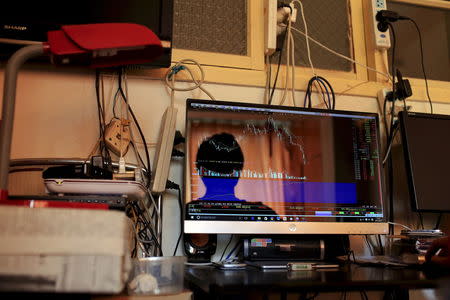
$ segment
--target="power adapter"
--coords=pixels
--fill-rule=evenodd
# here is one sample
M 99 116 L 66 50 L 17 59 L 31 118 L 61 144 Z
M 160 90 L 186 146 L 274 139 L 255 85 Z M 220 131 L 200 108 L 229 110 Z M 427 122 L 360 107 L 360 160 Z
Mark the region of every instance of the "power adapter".
M 408 79 L 403 79 L 401 72 L 398 70 L 396 71 L 398 80 L 395 84 L 395 93 L 391 92 L 387 93 L 386 97 L 388 101 L 394 101 L 398 99 L 401 100 L 405 99 L 411 96 L 412 96 L 412 89 L 410 83 Z

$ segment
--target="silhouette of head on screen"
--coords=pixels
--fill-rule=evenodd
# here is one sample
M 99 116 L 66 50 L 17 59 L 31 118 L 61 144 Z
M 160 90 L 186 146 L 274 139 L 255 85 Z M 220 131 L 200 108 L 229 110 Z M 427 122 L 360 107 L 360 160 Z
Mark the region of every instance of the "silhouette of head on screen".
M 205 194 L 196 200 L 211 201 L 238 201 L 242 203 L 251 203 L 254 209 L 258 210 L 258 213 L 276 216 L 276 212 L 268 206 L 258 201 L 254 201 L 247 199 L 239 199 L 235 194 L 235 188 L 240 178 L 244 163 L 244 158 L 242 150 L 239 144 L 233 135 L 228 133 L 219 133 L 207 138 L 200 144 L 196 158 L 196 167 L 206 188 Z
M 196 158 L 196 166 L 199 173 L 206 188 L 206 193 L 199 200 L 243 201 L 236 197 L 234 189 L 238 182 L 244 163 L 244 157 L 240 146 L 234 136 L 228 133 L 215 134 L 205 139 L 199 146 Z

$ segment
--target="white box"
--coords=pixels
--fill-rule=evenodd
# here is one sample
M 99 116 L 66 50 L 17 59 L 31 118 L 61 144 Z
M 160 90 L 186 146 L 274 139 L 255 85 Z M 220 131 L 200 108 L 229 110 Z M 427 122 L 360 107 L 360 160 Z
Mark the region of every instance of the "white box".
M 0 290 L 5 291 L 77 292 L 88 293 L 120 293 L 124 288 L 130 269 L 130 252 L 129 247 L 130 221 L 123 212 L 104 210 L 52 208 L 34 208 L 10 206 L 0 206 Z

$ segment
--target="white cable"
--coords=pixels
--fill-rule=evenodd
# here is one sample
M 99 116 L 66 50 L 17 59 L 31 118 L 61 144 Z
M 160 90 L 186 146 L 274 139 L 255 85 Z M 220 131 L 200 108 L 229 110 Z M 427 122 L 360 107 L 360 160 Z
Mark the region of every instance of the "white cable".
M 292 63 L 291 68 L 292 77 L 291 75 L 292 82 L 291 86 L 292 98 L 293 105 L 294 107 L 296 106 L 295 95 L 295 44 L 292 32 L 289 32 L 289 36 L 292 44 L 291 54 L 292 58 L 291 56 Z
M 376 69 L 360 63 L 353 59 L 337 52 L 329 48 L 318 41 L 314 39 L 309 36 L 307 36 L 307 38 L 321 47 L 333 54 L 344 59 L 363 67 L 367 69 L 375 72 L 386 77 L 390 81 L 392 80 L 390 75 L 386 73 L 379 71 Z M 301 34 L 306 37 L 306 34 L 302 31 L 296 28 L 291 28 L 295 31 Z M 287 26 L 285 25 L 279 25 L 282 26 Z
M 384 158 L 382 162 L 382 165 L 386 165 L 385 164 L 390 154 L 392 145 L 394 141 L 396 135 L 398 131 L 398 127 L 396 127 L 390 142 Z
M 304 10 L 302 3 L 298 0 L 295 0 L 291 1 L 292 6 L 294 6 L 294 3 L 298 3 L 300 5 L 302 18 L 304 24 L 305 32 L 304 34 L 306 43 L 307 51 L 308 58 L 312 72 L 314 76 L 317 76 L 312 62 L 309 41 L 308 29 L 305 17 Z
M 136 144 L 142 144 L 143 146 L 143 143 L 136 141 L 134 136 L 133 129 L 130 122 L 129 128 L 130 136 L 130 142 L 133 146 L 133 151 L 135 156 L 136 162 L 137 165 L 148 172 L 151 172 L 151 170 L 147 170 L 147 168 L 141 161 L 139 158 L 139 152 L 136 146 Z M 130 121 L 130 112 L 129 99 L 127 74 L 125 69 L 123 73 L 124 78 L 123 80 L 125 97 L 127 98 L 126 109 L 126 119 Z M 142 179 L 142 183 L 146 186 L 146 183 L 144 179 Z M 136 128 L 136 123 L 135 125 L 133 121 L 133 126 L 134 124 Z
M 186 262 L 183 264 L 190 266 L 209 266 L 214 264 L 212 262 L 200 263 L 196 263 Z
M 157 217 L 160 218 L 160 213 L 158 209 L 156 208 L 158 207 L 154 198 L 151 192 L 148 193 L 148 194 L 151 201 L 153 205 L 153 210 L 155 210 L 157 214 Z M 141 201 L 151 220 L 151 215 L 152 215 L 149 210 L 145 202 L 141 197 L 140 199 Z M 151 225 L 155 226 L 155 224 L 154 223 Z M 152 222 L 155 222 L 153 221 L 152 219 Z
M 216 99 L 205 89 L 202 86 L 205 76 L 204 71 L 201 65 L 196 61 L 192 59 L 183 59 L 178 62 L 167 71 L 165 77 L 165 82 L 168 87 L 173 91 L 190 91 L 198 88 L 204 92 L 212 101 Z M 183 68 L 180 70 L 184 70 L 188 72 L 194 84 L 193 86 L 182 88 L 175 87 L 175 81 L 173 77 L 177 74 L 173 72 L 178 68 Z M 194 75 L 189 67 L 186 63 L 190 63 L 196 65 L 200 71 L 201 76 L 200 80 L 195 79 Z M 171 92 L 172 102 L 173 104 L 173 95 Z M 178 72 L 179 70 L 175 71 Z
M 389 224 L 400 226 L 408 230 L 412 231 L 414 230 L 409 227 L 405 225 L 399 223 L 391 222 L 386 222 Z

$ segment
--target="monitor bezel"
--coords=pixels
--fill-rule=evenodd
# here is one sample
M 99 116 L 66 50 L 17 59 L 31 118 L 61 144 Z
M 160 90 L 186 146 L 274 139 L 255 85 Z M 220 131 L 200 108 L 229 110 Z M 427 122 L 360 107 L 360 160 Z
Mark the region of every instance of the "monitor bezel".
M 186 213 L 183 214 L 184 222 L 184 233 L 192 234 L 196 233 L 213 234 L 389 234 L 389 228 L 387 206 L 385 199 L 385 179 L 383 175 L 383 170 L 380 157 L 378 164 L 380 171 L 381 198 L 383 213 L 383 222 L 295 222 L 291 221 L 285 222 L 238 221 L 223 221 L 217 220 L 211 221 L 201 220 L 201 221 L 186 219 Z M 368 116 L 375 118 L 377 129 L 377 140 L 378 148 L 381 155 L 381 145 L 379 119 L 379 114 L 371 112 L 366 112 L 338 110 L 331 110 L 316 108 L 310 108 L 252 103 L 216 100 L 195 99 L 189 98 L 186 102 L 185 135 L 185 149 L 183 178 L 184 186 L 183 205 L 186 209 L 187 198 L 190 194 L 190 182 L 188 174 L 189 166 L 189 152 L 188 111 L 192 103 L 222 105 L 227 105 L 258 108 L 264 108 L 313 112 L 328 114 L 332 113 L 339 114 Z
M 413 163 L 411 155 L 410 150 L 409 140 L 407 136 L 407 132 L 409 131 L 408 124 L 408 118 L 418 118 L 437 119 L 441 119 L 450 120 L 450 115 L 435 114 L 412 112 L 399 111 L 399 122 L 401 137 L 401 141 L 403 154 L 403 158 L 405 167 L 408 190 L 409 198 L 410 200 L 411 210 L 415 212 L 426 212 L 437 213 L 450 212 L 450 210 L 443 210 L 425 209 L 419 208 L 416 190 L 415 185 L 415 179 L 413 169 Z

